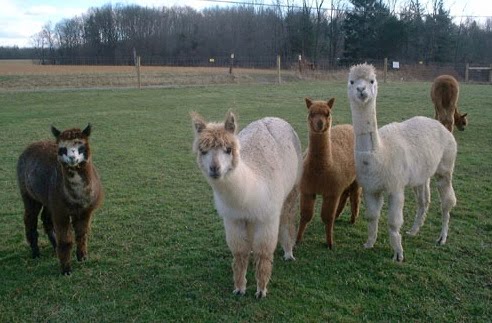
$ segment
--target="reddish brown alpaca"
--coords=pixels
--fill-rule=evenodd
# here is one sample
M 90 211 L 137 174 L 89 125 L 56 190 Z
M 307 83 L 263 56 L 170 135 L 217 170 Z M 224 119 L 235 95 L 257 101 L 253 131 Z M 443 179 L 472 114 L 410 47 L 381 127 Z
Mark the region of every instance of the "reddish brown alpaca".
M 431 89 L 431 98 L 435 108 L 435 119 L 439 120 L 450 132 L 453 132 L 454 124 L 462 132 L 467 124 L 467 113 L 461 115 L 458 110 L 459 84 L 455 78 L 449 75 L 441 75 L 434 80 Z
M 333 245 L 333 228 L 335 219 L 341 214 L 348 198 L 350 197 L 351 209 L 351 223 L 355 222 L 359 212 L 361 189 L 356 180 L 354 153 L 354 134 L 352 125 L 339 125 L 331 128 L 331 113 L 335 99 L 333 98 L 328 101 L 315 101 L 305 98 L 308 110 L 309 144 L 304 160 L 303 173 L 300 186 L 301 194 L 301 218 L 297 238 L 297 242 L 301 241 L 307 225 L 313 218 L 316 195 L 321 194 L 323 198 L 321 217 L 325 225 L 327 246 L 331 249 Z
M 37 224 L 40 211 L 44 229 L 60 261 L 62 274 L 67 275 L 71 273 L 71 266 L 70 262 L 73 239 L 70 224 L 74 227 L 77 249 L 77 259 L 81 261 L 87 259 L 87 240 L 93 211 L 102 203 L 103 196 L 100 179 L 92 162 L 88 138 L 92 127 L 88 125 L 83 131 L 79 129 L 71 129 L 61 132 L 52 126 L 52 132 L 57 141 L 44 141 L 36 142 L 27 147 L 18 159 L 17 170 L 18 182 L 25 209 L 24 218 L 26 238 L 31 247 L 33 259 L 39 256 Z

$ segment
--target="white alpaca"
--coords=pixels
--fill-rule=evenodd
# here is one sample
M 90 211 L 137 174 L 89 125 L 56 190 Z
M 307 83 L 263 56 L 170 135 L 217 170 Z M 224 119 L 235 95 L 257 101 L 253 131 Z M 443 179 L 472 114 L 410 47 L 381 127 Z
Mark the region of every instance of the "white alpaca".
M 438 121 L 424 117 L 414 117 L 403 122 L 389 124 L 378 130 L 376 112 L 377 83 L 375 70 L 372 65 L 362 64 L 351 67 L 349 76 L 348 93 L 352 115 L 352 120 L 356 137 L 355 152 L 357 179 L 363 189 L 368 225 L 368 241 L 363 245 L 367 248 L 372 248 L 377 238 L 378 222 L 383 202 L 383 192 L 387 192 L 389 201 L 388 218 L 390 242 L 394 252 L 394 260 L 403 261 L 400 229 L 403 223 L 404 190 L 406 186 L 413 187 L 418 205 L 414 224 L 408 234 L 416 235 L 423 224 L 430 201 L 430 176 L 436 176 L 442 211 L 442 228 L 437 244 L 446 243 L 450 215 L 449 212 L 456 203 L 456 199 L 452 184 L 452 177 L 457 150 L 457 144 L 452 134 Z
M 197 162 L 205 177 L 212 188 L 216 208 L 224 223 L 227 243 L 233 255 L 234 293 L 242 296 L 246 290 L 246 273 L 251 251 L 253 252 L 256 269 L 257 290 L 256 297 L 265 297 L 267 293 L 267 285 L 271 276 L 273 257 L 278 238 L 284 251 L 284 259 L 294 259 L 292 250 L 295 243 L 295 224 L 296 204 L 299 194 L 298 185 L 302 171 L 302 156 L 299 138 L 293 128 L 284 120 L 276 118 L 266 118 L 253 122 L 236 135 L 237 127 L 234 114 L 230 111 L 226 116 L 224 123 L 207 123 L 197 113 L 191 114 L 195 132 L 193 149 L 197 156 Z

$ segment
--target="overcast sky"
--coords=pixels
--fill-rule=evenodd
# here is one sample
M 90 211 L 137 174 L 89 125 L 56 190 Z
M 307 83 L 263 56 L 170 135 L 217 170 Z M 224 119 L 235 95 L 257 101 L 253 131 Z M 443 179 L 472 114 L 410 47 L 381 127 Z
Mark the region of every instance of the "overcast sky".
M 0 46 L 12 46 L 27 47 L 31 46 L 31 36 L 39 32 L 44 24 L 50 22 L 54 25 L 65 18 L 70 18 L 85 13 L 91 7 L 100 7 L 107 3 L 118 4 L 137 4 L 143 6 L 156 7 L 165 6 L 170 7 L 174 5 L 187 5 L 200 10 L 204 8 L 219 5 L 233 5 L 231 4 L 220 4 L 220 0 L 181 0 L 121 0 L 117 1 L 107 0 L 2 0 L 2 5 L 0 8 Z M 452 16 L 492 16 L 492 0 L 444 0 L 445 8 L 450 9 Z M 273 0 L 256 0 L 257 3 L 271 4 Z M 325 0 L 323 7 L 329 8 L 330 0 Z M 255 2 L 251 0 L 230 0 L 237 1 Z M 307 3 L 315 3 L 315 0 L 307 0 Z M 396 0 L 400 3 L 405 3 L 407 0 Z M 421 0 L 421 3 L 426 4 L 426 0 Z M 297 1 L 302 4 L 301 0 Z M 430 4 L 432 0 L 428 0 Z

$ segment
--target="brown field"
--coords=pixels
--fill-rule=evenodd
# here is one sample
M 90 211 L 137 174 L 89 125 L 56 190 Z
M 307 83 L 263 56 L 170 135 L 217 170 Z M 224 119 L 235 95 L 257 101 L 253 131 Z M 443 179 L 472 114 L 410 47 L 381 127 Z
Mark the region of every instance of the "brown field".
M 103 88 L 138 87 L 137 69 L 132 66 L 87 66 L 43 65 L 33 64 L 31 60 L 0 60 L 0 91 L 19 90 L 34 90 L 60 88 Z M 228 74 L 230 69 L 221 67 L 178 67 L 156 66 L 141 66 L 141 87 L 164 87 L 213 84 L 262 83 L 274 83 L 278 81 L 277 71 L 273 69 L 234 69 L 232 74 Z M 289 81 L 298 80 L 303 78 L 294 71 L 282 71 L 282 81 Z
M 30 60 L 0 60 L 0 91 L 65 89 L 102 88 L 135 88 L 139 86 L 136 67 L 131 66 L 43 65 L 35 64 Z M 164 87 L 201 86 L 213 84 L 240 84 L 263 83 L 278 83 L 278 73 L 276 69 L 256 69 L 234 68 L 233 73 L 229 75 L 229 67 L 182 67 L 160 66 L 142 66 L 140 70 L 140 87 Z M 408 65 L 399 70 L 388 70 L 387 80 L 395 82 L 408 81 L 431 81 L 440 74 L 452 74 L 461 81 L 460 72 L 449 67 L 416 65 Z M 347 69 L 342 69 L 335 71 L 316 71 L 306 70 L 301 73 L 293 68 L 281 71 L 281 82 L 292 82 L 304 80 L 346 80 Z M 378 73 L 382 72 L 378 66 Z

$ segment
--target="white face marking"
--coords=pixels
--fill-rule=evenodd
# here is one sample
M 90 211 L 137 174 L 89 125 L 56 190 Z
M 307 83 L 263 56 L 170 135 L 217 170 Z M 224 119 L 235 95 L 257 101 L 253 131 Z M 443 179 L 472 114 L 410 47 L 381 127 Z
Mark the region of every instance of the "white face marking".
M 58 147 L 59 149 L 58 158 L 61 162 L 70 166 L 75 166 L 86 160 L 85 146 L 83 142 L 79 140 L 72 140 L 70 141 L 63 141 L 59 142 Z
M 233 168 L 232 164 L 233 158 L 232 152 L 223 148 L 215 148 L 205 152 L 198 152 L 199 164 L 201 168 L 205 175 L 213 179 L 219 179 L 224 176 L 227 172 Z

